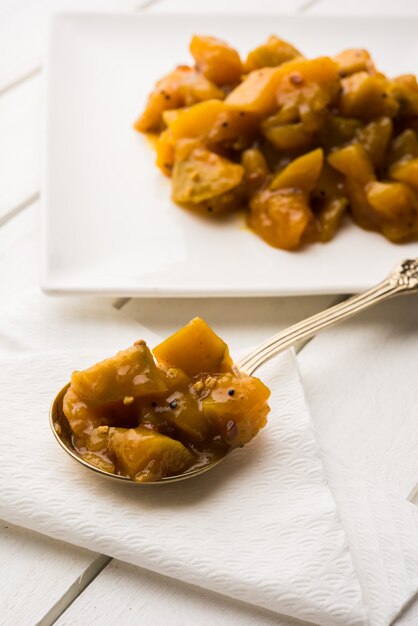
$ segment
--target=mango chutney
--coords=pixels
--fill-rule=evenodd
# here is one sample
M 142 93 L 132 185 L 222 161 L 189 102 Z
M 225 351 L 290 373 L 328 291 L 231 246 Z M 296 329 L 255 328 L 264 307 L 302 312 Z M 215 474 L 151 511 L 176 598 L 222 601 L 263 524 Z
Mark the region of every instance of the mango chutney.
M 270 393 L 267 387 L 258 379 L 234 370 L 227 346 L 202 319 L 196 318 L 153 349 L 152 353 L 144 341 L 138 341 L 131 347 L 87 369 L 72 373 L 71 383 L 63 398 L 63 412 L 71 429 L 73 446 L 84 460 L 104 471 L 128 477 L 137 482 L 157 481 L 169 476 L 178 475 L 210 463 L 223 456 L 232 449 L 248 443 L 266 423 L 266 417 L 270 409 L 267 403 Z

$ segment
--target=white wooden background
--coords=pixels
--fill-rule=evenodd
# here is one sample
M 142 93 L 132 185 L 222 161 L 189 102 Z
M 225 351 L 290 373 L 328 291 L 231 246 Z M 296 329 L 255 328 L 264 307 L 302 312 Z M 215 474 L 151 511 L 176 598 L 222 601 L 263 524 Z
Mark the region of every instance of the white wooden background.
M 32 345 L 29 337 L 61 312 L 63 306 L 77 311 L 78 300 L 54 301 L 39 293 L 37 272 L 38 256 L 38 210 L 40 191 L 42 64 L 48 14 L 59 11 L 129 11 L 154 13 L 175 12 L 260 12 L 322 14 L 418 14 L 418 3 L 414 0 L 352 0 L 348 3 L 335 0 L 208 0 L 0 0 L 0 283 L 1 287 L 0 310 L 7 320 L 13 317 L 14 326 L 0 324 L 0 352 L 21 351 Z M 265 626 L 269 625 L 294 626 L 296 622 L 266 611 L 192 587 L 10 525 L 0 522 L 0 626 L 48 625 L 55 622 L 62 626 L 98 624 L 104 626 L 140 624 L 145 626 L 174 625 Z M 90 306 L 133 316 L 154 331 L 164 333 L 175 327 L 176 318 L 193 317 L 195 304 L 173 301 L 168 319 L 162 303 L 101 299 Z M 326 306 L 332 299 L 324 297 L 280 300 L 273 300 L 260 331 L 260 339 Z M 209 320 L 217 318 L 219 302 L 200 302 Z M 418 614 L 412 606 L 409 612 L 396 623 L 411 626 L 418 625 Z M 245 309 L 248 318 L 256 314 L 249 304 Z M 314 339 L 304 351 L 316 350 Z

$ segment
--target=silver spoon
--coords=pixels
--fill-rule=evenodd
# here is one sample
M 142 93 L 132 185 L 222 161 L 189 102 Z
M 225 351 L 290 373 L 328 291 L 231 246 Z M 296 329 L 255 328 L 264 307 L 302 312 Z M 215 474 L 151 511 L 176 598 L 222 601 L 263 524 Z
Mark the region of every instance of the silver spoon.
M 256 348 L 239 362 L 235 367 L 241 372 L 251 376 L 261 365 L 276 355 L 303 340 L 308 339 L 322 330 L 355 315 L 368 308 L 397 294 L 418 292 L 418 258 L 403 261 L 390 273 L 386 279 L 374 287 L 308 318 L 278 333 Z M 127 477 L 107 472 L 92 465 L 79 456 L 72 444 L 71 431 L 62 409 L 62 401 L 69 383 L 57 395 L 52 404 L 50 412 L 50 425 L 56 439 L 62 448 L 75 460 L 89 469 L 112 480 L 122 481 L 135 485 L 160 485 L 187 479 L 198 475 L 209 470 L 222 461 L 225 456 L 210 463 L 178 475 L 166 477 L 158 481 L 142 482 L 136 482 Z

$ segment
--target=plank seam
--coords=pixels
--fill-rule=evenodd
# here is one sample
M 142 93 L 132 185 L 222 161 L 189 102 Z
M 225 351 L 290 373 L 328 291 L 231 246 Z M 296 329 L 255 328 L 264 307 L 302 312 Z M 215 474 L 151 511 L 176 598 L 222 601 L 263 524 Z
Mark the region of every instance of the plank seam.
M 11 82 L 7 83 L 0 89 L 0 97 L 17 87 L 28 80 L 36 76 L 41 73 L 41 69 L 42 69 L 41 65 L 37 65 L 24 74 L 21 75 Z
M 301 13 L 305 13 L 310 10 L 313 6 L 317 5 L 322 0 L 308 0 L 299 8 L 298 12 Z
M 5 215 L 0 218 L 0 227 L 4 225 L 24 210 L 28 208 L 40 199 L 40 193 L 36 192 L 27 198 L 27 199 L 20 203 L 12 209 L 8 211 Z

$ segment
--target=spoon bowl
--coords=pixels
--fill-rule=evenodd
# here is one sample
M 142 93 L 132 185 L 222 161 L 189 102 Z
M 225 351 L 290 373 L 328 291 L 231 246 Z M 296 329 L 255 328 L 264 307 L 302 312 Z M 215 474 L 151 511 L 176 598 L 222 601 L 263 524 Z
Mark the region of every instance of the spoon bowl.
M 399 294 L 418 292 L 418 258 L 406 260 L 396 266 L 386 279 L 374 287 L 308 318 L 275 335 L 259 346 L 246 356 L 236 365 L 236 369 L 247 375 L 251 375 L 264 363 L 279 353 L 316 334 L 320 331 L 338 323 L 382 301 Z M 57 441 L 64 451 L 76 461 L 93 472 L 112 480 L 139 486 L 159 485 L 181 481 L 197 476 L 211 469 L 222 461 L 232 451 L 229 451 L 223 456 L 178 475 L 168 476 L 156 481 L 137 482 L 128 477 L 103 470 L 89 463 L 79 455 L 73 443 L 71 430 L 63 411 L 63 398 L 70 385 L 68 382 L 58 393 L 54 399 L 50 411 L 50 426 Z

